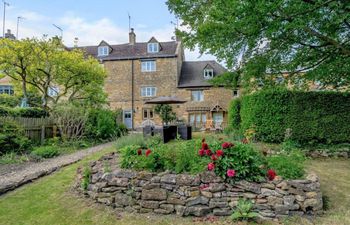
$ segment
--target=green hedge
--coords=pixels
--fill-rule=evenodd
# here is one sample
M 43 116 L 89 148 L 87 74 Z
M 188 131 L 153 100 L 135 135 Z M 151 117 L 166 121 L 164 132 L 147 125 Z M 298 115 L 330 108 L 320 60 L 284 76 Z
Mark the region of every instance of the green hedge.
M 241 100 L 240 98 L 236 98 L 230 102 L 228 113 L 228 121 L 229 127 L 230 127 L 234 129 L 240 129 L 241 118 L 240 115 Z
M 16 107 L 14 108 L 0 105 L 0 116 L 22 117 L 39 118 L 48 116 L 48 113 L 44 110 L 40 108 L 34 107 L 26 108 L 22 108 Z
M 291 129 L 290 139 L 302 143 L 342 143 L 350 141 L 350 93 L 328 92 L 309 92 L 291 91 L 283 89 L 276 89 L 274 90 L 268 90 L 260 91 L 242 98 L 240 115 L 242 120 L 241 125 L 242 131 L 252 128 L 256 130 L 256 136 L 258 140 L 269 142 L 282 142 L 285 137 L 286 130 Z
M 0 94 L 0 105 L 10 107 L 15 107 L 19 105 L 20 103 L 20 99 L 17 97 L 12 95 L 4 94 Z

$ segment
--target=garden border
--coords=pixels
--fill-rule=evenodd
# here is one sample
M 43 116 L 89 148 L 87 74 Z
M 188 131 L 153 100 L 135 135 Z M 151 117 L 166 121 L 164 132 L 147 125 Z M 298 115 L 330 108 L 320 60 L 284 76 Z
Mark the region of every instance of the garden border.
M 230 184 L 226 183 L 213 172 L 207 171 L 197 175 L 175 174 L 168 172 L 157 173 L 119 169 L 106 171 L 106 164 L 117 163 L 117 153 L 110 153 L 84 167 L 78 169 L 75 187 L 87 196 L 100 203 L 122 210 L 141 213 L 175 214 L 182 216 L 205 216 L 211 214 L 217 216 L 230 216 L 237 205 L 240 198 L 250 199 L 254 203 L 253 210 L 258 213 L 260 219 L 271 219 L 275 220 L 289 216 L 317 215 L 322 213 L 323 205 L 319 179 L 315 174 L 310 174 L 303 180 L 284 180 L 278 177 L 271 181 L 255 182 L 241 181 Z M 87 179 L 86 190 L 80 184 Z

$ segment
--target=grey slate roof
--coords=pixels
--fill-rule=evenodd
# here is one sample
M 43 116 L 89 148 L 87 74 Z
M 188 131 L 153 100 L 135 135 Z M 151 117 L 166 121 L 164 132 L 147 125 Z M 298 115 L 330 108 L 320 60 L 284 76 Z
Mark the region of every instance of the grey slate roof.
M 226 72 L 225 68 L 215 61 L 184 61 L 182 65 L 182 68 L 180 77 L 178 85 L 179 88 L 203 87 L 211 87 L 212 85 L 208 83 L 206 79 L 204 79 L 203 70 L 208 66 L 212 68 L 213 68 L 214 73 L 214 77 Z
M 97 56 L 99 46 L 91 46 L 77 47 L 84 51 L 88 54 L 96 58 L 108 61 L 111 60 L 117 60 L 138 59 L 157 58 L 172 57 L 176 57 L 177 42 L 173 41 L 169 42 L 159 42 L 160 46 L 160 51 L 157 53 L 147 53 L 147 42 L 139 42 L 132 45 L 128 44 L 130 43 L 115 45 L 109 45 L 112 49 L 108 56 L 101 57 Z

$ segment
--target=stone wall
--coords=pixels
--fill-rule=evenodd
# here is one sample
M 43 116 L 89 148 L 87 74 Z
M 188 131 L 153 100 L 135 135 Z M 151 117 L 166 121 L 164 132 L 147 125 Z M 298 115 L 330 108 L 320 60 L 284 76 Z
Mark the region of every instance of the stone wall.
M 240 181 L 232 185 L 224 182 L 212 172 L 208 171 L 198 175 L 177 174 L 173 174 L 169 172 L 158 173 L 144 172 L 138 172 L 130 170 L 125 170 L 114 167 L 117 159 L 116 155 L 112 153 L 89 165 L 91 173 L 90 182 L 86 191 L 82 190 L 81 185 L 82 176 L 84 168 L 79 168 L 76 187 L 97 202 L 122 210 L 143 213 L 153 212 L 159 214 L 176 214 L 182 216 L 203 216 L 211 214 L 217 216 L 227 216 L 232 214 L 239 199 L 242 198 L 251 199 L 254 203 L 254 211 L 258 211 L 260 219 L 279 219 L 288 216 L 296 215 L 300 216 L 307 215 L 316 215 L 321 213 L 323 204 L 318 176 L 310 174 L 305 180 L 288 180 L 276 179 L 273 181 L 267 181 L 259 183 Z

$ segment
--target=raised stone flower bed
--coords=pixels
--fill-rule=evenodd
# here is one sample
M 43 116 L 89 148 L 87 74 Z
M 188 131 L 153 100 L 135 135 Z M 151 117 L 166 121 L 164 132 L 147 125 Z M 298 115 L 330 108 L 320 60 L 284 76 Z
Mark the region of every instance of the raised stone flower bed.
M 176 214 L 182 216 L 205 216 L 209 214 L 217 216 L 227 216 L 232 214 L 239 199 L 242 198 L 251 199 L 254 203 L 254 211 L 258 212 L 261 219 L 277 219 L 288 216 L 296 215 L 300 216 L 307 215 L 315 215 L 321 213 L 323 204 L 319 180 L 317 176 L 313 174 L 308 175 L 305 180 L 283 180 L 277 177 L 272 181 L 266 181 L 258 183 L 253 182 L 241 181 L 231 184 L 226 183 L 212 172 L 207 171 L 197 175 L 177 174 L 173 174 L 169 172 L 155 173 L 141 171 L 141 172 L 116 168 L 117 156 L 113 153 L 103 157 L 99 160 L 92 163 L 87 167 L 78 168 L 77 184 L 76 187 L 85 194 L 99 203 L 107 205 L 114 208 L 141 213 L 146 213 L 151 212 L 159 214 Z M 86 191 L 80 186 L 87 168 L 91 173 Z

